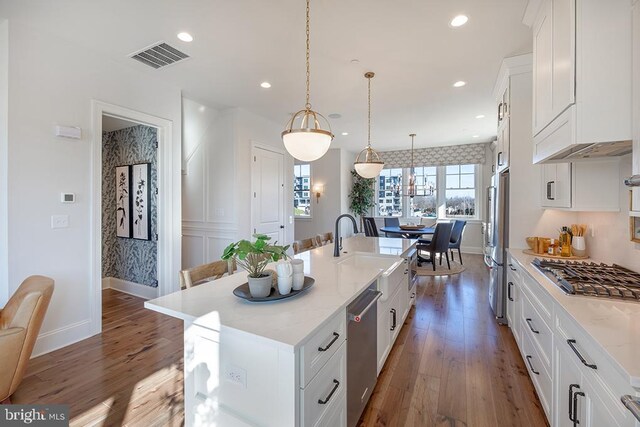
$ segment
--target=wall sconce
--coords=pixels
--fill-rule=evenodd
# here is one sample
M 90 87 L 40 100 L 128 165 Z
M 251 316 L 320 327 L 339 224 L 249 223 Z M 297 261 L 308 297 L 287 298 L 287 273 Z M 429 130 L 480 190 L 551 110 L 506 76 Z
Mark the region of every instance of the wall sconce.
M 315 193 L 317 204 L 319 201 L 320 196 L 324 193 L 324 185 L 322 184 L 314 184 L 312 188 L 313 192 L 314 193 Z

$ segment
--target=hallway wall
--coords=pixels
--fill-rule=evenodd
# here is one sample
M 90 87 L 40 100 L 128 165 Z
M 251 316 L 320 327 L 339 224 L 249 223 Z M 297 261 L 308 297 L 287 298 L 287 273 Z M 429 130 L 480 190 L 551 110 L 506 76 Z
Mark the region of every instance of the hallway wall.
M 157 128 L 139 125 L 110 132 L 103 132 L 103 142 L 102 207 L 102 278 L 115 278 L 148 286 L 157 287 L 157 230 Z M 142 240 L 130 238 L 116 237 L 116 216 L 113 208 L 116 204 L 115 170 L 117 166 L 138 164 L 140 163 L 150 163 L 150 207 L 151 240 Z

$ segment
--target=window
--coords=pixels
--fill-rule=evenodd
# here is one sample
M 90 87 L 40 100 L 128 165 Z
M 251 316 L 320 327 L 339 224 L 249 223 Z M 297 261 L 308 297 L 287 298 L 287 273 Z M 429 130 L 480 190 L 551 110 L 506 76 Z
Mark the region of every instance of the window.
M 446 167 L 445 212 L 446 216 L 463 217 L 472 217 L 476 215 L 475 165 L 455 165 Z
M 410 201 L 409 217 L 437 217 L 437 167 L 415 167 L 415 186 L 416 184 L 415 196 Z
M 403 216 L 402 192 L 403 182 L 403 168 L 395 168 L 391 169 L 383 169 L 378 178 L 378 216 L 392 216 L 399 217 Z
M 311 218 L 310 179 L 310 164 L 296 164 L 294 167 L 294 213 L 296 217 L 305 218 Z

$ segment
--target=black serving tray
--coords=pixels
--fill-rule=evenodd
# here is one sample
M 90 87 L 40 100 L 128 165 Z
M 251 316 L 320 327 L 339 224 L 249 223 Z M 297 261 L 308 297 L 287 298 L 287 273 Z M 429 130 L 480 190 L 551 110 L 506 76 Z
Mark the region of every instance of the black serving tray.
M 238 297 L 246 300 L 250 302 L 266 302 L 280 300 L 294 297 L 308 290 L 315 283 L 315 279 L 309 276 L 305 276 L 302 289 L 298 290 L 292 290 L 289 294 L 285 295 L 280 294 L 277 287 L 272 287 L 270 295 L 263 298 L 255 298 L 251 296 L 248 283 L 244 283 L 233 290 L 233 294 Z

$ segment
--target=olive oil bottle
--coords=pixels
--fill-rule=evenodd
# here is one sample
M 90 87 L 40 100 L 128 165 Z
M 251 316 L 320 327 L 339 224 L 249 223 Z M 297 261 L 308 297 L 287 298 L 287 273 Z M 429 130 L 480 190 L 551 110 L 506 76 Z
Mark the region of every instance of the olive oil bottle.
M 563 226 L 559 237 L 560 253 L 561 257 L 571 257 L 571 237 L 566 226 Z

